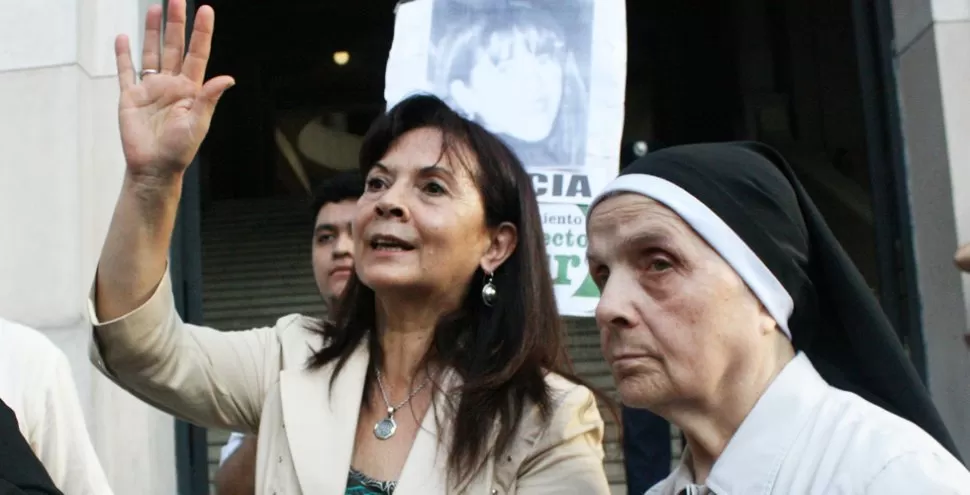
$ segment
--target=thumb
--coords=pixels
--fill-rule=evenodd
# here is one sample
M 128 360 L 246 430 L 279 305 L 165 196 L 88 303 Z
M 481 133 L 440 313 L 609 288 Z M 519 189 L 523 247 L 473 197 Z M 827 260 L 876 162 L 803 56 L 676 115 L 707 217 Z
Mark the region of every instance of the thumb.
M 970 243 L 960 246 L 955 254 L 954 258 L 955 264 L 963 271 L 970 271 Z
M 212 115 L 219 100 L 228 89 L 235 85 L 234 79 L 229 76 L 219 76 L 206 82 L 201 89 L 200 93 L 197 97 L 195 108 L 197 112 L 201 112 L 200 117 L 204 117 L 207 120 Z

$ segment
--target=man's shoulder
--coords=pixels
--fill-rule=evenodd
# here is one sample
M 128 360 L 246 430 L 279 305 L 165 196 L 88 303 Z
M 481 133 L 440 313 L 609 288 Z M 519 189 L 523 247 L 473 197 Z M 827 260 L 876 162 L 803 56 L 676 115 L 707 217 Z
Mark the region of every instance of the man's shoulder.
M 28 359 L 35 362 L 39 360 L 45 361 L 65 358 L 63 351 L 44 334 L 38 330 L 23 324 L 0 318 L 0 355 L 4 356 L 3 360 Z
M 294 352 L 308 355 L 322 348 L 325 342 L 324 321 L 321 317 L 315 317 L 294 313 L 279 318 L 274 327 L 285 354 Z
M 0 318 L 0 396 L 22 421 L 34 421 L 38 414 L 43 414 L 45 405 L 41 402 L 49 391 L 60 386 L 65 372 L 70 373 L 67 355 L 45 335 L 41 332 L 28 326 Z M 23 428 L 25 435 L 32 429 L 32 423 L 24 423 Z

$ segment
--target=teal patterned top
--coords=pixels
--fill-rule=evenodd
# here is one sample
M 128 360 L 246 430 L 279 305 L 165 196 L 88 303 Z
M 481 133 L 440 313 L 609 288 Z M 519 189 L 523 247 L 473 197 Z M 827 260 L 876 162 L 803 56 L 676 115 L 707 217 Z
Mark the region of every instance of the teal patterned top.
M 349 474 L 345 495 L 393 495 L 397 482 L 395 481 L 382 481 L 371 478 L 356 470 L 351 468 Z

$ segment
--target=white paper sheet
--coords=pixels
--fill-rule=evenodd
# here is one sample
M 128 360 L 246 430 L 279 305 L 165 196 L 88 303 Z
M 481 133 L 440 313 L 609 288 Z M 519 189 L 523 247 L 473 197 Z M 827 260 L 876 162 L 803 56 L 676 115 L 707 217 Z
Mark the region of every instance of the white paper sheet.
M 385 96 L 389 108 L 414 93 L 432 93 L 444 99 L 451 107 L 500 136 L 515 151 L 530 173 L 540 204 L 558 303 L 562 315 L 591 316 L 599 295 L 589 279 L 585 259 L 585 205 L 617 174 L 623 125 L 627 54 L 625 0 L 415 0 L 398 5 L 395 33 L 387 66 Z

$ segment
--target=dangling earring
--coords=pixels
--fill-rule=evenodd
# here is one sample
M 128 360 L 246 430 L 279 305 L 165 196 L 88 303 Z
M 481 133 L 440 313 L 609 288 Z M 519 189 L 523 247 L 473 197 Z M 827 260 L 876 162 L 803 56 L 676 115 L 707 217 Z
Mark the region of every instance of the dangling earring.
M 486 276 L 485 283 L 481 292 L 483 303 L 488 307 L 492 307 L 497 298 L 497 290 L 494 284 L 492 283 L 493 279 L 493 274 L 486 271 Z

